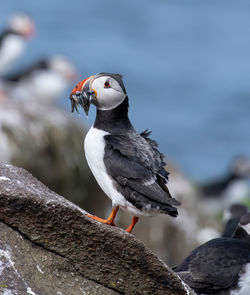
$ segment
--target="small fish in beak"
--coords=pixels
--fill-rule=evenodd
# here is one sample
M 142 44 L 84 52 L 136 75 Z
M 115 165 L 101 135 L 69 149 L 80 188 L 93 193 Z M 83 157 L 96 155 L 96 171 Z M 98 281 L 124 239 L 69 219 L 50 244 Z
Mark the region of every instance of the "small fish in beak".
M 90 102 L 86 93 L 87 92 L 83 92 L 77 91 L 76 92 L 70 95 L 72 110 L 73 113 L 75 109 L 79 114 L 78 107 L 76 106 L 81 105 L 87 115 L 89 110 Z
M 91 75 L 91 77 L 84 80 L 78 83 L 71 93 L 70 97 L 72 110 L 73 113 L 75 109 L 79 114 L 78 107 L 79 104 L 84 110 L 87 116 L 88 114 L 89 108 L 92 100 L 95 98 L 96 94 L 96 92 L 91 90 L 89 90 L 89 83 L 92 77 Z

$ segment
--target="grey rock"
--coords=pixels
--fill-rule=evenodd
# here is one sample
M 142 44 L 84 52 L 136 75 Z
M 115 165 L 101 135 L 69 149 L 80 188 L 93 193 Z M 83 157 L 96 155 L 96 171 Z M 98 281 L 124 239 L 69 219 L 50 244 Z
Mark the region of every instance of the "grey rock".
M 0 258 L 2 269 L 0 288 L 7 290 L 12 290 L 12 294 L 26 294 L 33 293 L 37 295 L 94 294 L 162 294 L 170 295 L 185 294 L 195 294 L 160 260 L 148 249 L 132 235 L 121 229 L 101 224 L 86 217 L 86 212 L 52 191 L 24 170 L 13 166 L 0 163 L 0 245 L 1 253 Z
M 67 259 L 33 243 L 19 232 L 13 229 L 4 223 L 0 223 L 0 271 L 1 275 L 0 284 L 0 294 L 33 294 L 78 295 L 86 295 L 101 294 L 108 295 L 117 294 L 116 292 L 90 280 L 86 279 L 78 273 L 70 263 L 68 263 Z

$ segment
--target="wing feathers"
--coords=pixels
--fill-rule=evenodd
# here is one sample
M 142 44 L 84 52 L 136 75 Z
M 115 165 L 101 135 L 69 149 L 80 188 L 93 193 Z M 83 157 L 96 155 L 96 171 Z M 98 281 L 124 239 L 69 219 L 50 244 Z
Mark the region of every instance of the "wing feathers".
M 108 172 L 121 186 L 130 188 L 131 190 L 125 190 L 127 193 L 132 191 L 139 193 L 150 201 L 171 207 L 172 204 L 173 206 L 180 205 L 180 203 L 171 196 L 166 185 L 168 174 L 164 168 L 165 164 L 163 160 L 163 156 L 156 148 L 157 144 L 148 138 L 149 132 L 145 131 L 141 136 L 135 132 L 131 132 L 127 134 L 119 135 L 107 135 L 104 137 L 106 142 L 104 162 Z M 176 208 L 172 207 L 175 211 L 176 215 Z

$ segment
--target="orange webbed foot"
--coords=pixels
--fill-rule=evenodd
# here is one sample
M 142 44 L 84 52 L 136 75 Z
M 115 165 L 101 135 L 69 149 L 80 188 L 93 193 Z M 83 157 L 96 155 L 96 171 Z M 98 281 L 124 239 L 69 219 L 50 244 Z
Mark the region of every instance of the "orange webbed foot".
M 86 214 L 86 216 L 92 219 L 100 222 L 104 224 L 113 225 L 115 225 L 113 221 L 109 221 L 108 219 L 103 219 L 96 216 L 90 215 L 91 214 Z
M 116 226 L 114 222 L 114 220 L 118 211 L 119 207 L 118 205 L 117 207 L 113 208 L 111 213 L 109 217 L 106 219 L 99 218 L 99 217 L 88 214 L 86 214 L 86 216 L 92 219 L 100 222 L 104 224 L 107 224 L 112 226 Z

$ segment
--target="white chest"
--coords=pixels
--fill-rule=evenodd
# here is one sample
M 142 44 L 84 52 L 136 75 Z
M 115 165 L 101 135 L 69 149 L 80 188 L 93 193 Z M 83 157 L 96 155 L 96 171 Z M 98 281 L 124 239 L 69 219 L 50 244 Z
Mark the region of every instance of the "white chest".
M 85 138 L 84 147 L 86 159 L 91 170 L 96 180 L 102 189 L 109 198 L 114 202 L 115 202 L 118 197 L 119 193 L 114 189 L 111 177 L 107 174 L 106 169 L 104 163 L 104 157 L 105 143 L 104 136 L 110 133 L 91 127 Z
M 5 38 L 2 44 L 2 46 L 0 52 L 0 73 L 2 74 L 6 72 L 10 69 L 12 65 L 19 57 L 22 53 L 24 49 L 25 45 L 23 38 L 15 35 L 10 35 Z
M 104 158 L 104 154 L 105 144 L 104 136 L 108 134 L 107 132 L 91 127 L 91 128 L 88 132 L 85 138 L 84 145 L 85 155 L 89 166 L 96 179 L 98 180 L 103 173 L 107 171 L 106 170 L 103 159 Z
M 230 295 L 249 295 L 250 293 L 250 263 L 248 263 L 245 268 L 245 272 L 244 273 L 241 277 L 238 283 L 238 288 L 235 290 L 233 292 L 232 290 Z

